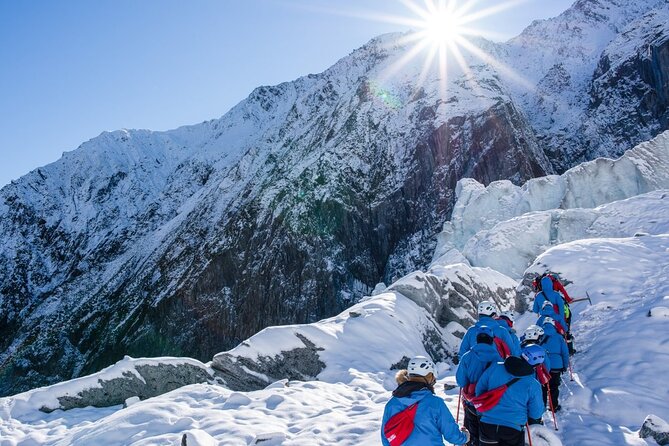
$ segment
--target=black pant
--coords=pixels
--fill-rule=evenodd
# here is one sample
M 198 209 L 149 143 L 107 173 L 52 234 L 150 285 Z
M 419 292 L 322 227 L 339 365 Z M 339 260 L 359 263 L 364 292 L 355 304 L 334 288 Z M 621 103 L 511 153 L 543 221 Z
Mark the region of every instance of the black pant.
M 488 446 L 492 445 L 503 446 L 524 446 L 524 431 L 515 429 L 505 426 L 490 424 L 481 421 L 479 425 L 480 445 L 483 446 Z
M 558 405 L 559 388 L 561 377 L 562 370 L 551 370 L 550 374 L 551 378 L 548 384 L 548 387 L 550 387 L 551 398 L 552 404 L 553 409 L 556 409 Z M 547 396 L 548 390 L 546 386 L 542 386 L 542 393 L 544 405 L 545 407 L 547 403 Z
M 464 405 L 464 427 L 469 431 L 470 435 L 470 441 L 466 444 L 469 446 L 479 446 L 479 429 L 480 415 L 476 411 L 473 406 L 466 403 Z

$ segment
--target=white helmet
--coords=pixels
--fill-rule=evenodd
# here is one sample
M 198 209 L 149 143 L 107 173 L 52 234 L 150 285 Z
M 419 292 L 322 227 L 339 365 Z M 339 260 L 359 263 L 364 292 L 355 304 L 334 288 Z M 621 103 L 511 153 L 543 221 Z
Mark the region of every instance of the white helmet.
M 434 363 L 428 358 L 424 356 L 416 356 L 409 361 L 407 369 L 410 375 L 426 376 L 431 372 L 436 378 L 436 369 Z
M 554 326 L 556 325 L 556 324 L 555 320 L 551 317 L 550 316 L 546 316 L 543 321 L 543 324 L 550 324 Z
M 477 310 L 479 315 L 490 316 L 492 316 L 499 313 L 497 306 L 492 302 L 488 301 L 482 301 L 482 302 L 478 304 L 478 306 Z
M 538 340 L 544 335 L 544 331 L 543 328 L 537 325 L 529 325 L 531 326 L 527 327 L 524 333 L 525 340 Z
M 507 318 L 512 324 L 515 320 L 515 315 L 514 311 L 510 310 L 506 310 L 508 311 L 503 311 L 500 315 L 500 317 L 504 317 Z

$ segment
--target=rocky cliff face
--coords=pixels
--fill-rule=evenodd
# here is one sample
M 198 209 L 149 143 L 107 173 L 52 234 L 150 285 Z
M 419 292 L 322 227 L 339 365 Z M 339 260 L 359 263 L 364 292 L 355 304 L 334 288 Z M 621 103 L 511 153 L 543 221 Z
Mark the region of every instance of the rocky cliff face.
M 618 157 L 628 148 L 647 140 L 667 129 L 667 83 L 669 68 L 666 58 L 668 35 L 667 24 L 669 6 L 666 0 L 651 0 L 631 3 L 623 0 L 579 0 L 568 10 L 553 19 L 535 22 L 520 35 L 508 42 L 503 51 L 505 60 L 513 69 L 514 75 L 503 74 L 515 100 L 528 118 L 542 147 L 556 170 L 561 173 L 576 164 L 600 156 Z
M 602 25 L 608 30 L 597 45 L 557 66 L 546 59 L 542 45 L 555 40 L 554 20 L 535 24 L 516 40 L 502 46 L 480 41 L 477 45 L 527 76 L 538 88 L 530 95 L 493 67 L 468 54 L 469 73 L 450 63 L 445 96 L 438 67 L 421 75 L 422 59 L 398 67 L 412 48 L 401 35 L 380 36 L 325 71 L 273 87 L 261 87 L 220 119 L 167 132 L 123 131 L 102 134 L 51 165 L 39 169 L 0 190 L 0 373 L 0 395 L 92 372 L 128 354 L 134 356 L 187 355 L 205 360 L 269 325 L 312 321 L 339 312 L 383 281 L 388 282 L 429 262 L 434 246 L 434 236 L 451 211 L 457 180 L 469 176 L 485 184 L 503 178 L 517 183 L 558 170 L 599 149 L 616 153 L 618 142 L 666 127 L 666 51 L 657 39 L 650 60 L 633 48 L 615 65 L 590 65 L 591 74 L 598 70 L 597 83 L 584 80 L 587 69 L 576 62 L 595 53 L 613 61 L 614 18 L 635 32 L 635 49 L 655 35 L 667 3 L 649 1 L 627 11 L 624 20 L 615 15 L 584 22 L 560 44 L 566 49 L 583 47 Z M 571 125 L 559 128 L 555 122 L 595 122 L 582 117 L 597 116 L 597 126 L 611 125 L 634 101 L 627 88 L 617 91 L 625 82 L 648 85 L 646 108 L 620 137 L 612 137 L 606 144 Z M 565 101 L 577 98 L 577 109 L 546 108 L 562 94 Z M 600 98 L 600 113 L 592 113 L 589 96 Z M 601 104 L 623 103 L 620 109 L 601 111 Z M 628 94 L 628 103 L 617 100 Z

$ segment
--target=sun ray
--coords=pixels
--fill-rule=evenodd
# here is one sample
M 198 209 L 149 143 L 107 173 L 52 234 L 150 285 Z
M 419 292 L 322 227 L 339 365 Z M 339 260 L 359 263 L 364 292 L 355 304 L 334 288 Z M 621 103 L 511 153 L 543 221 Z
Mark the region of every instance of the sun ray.
M 410 62 L 419 54 L 426 49 L 430 42 L 425 40 L 426 39 L 421 39 L 408 51 L 398 60 L 381 73 L 379 77 L 379 82 L 384 82 L 391 78 L 396 74 Z
M 433 45 L 429 50 L 428 56 L 426 57 L 412 94 L 413 97 L 420 91 L 424 84 L 431 69 L 437 54 L 437 48 Z
M 466 49 L 484 62 L 490 65 L 499 72 L 528 90 L 529 91 L 535 90 L 535 86 L 528 80 L 523 77 L 514 70 L 503 63 L 466 39 L 461 39 L 459 43 Z
M 461 18 L 464 23 L 468 23 L 496 14 L 505 10 L 513 8 L 519 6 L 524 3 L 527 3 L 528 0 L 508 0 L 499 4 L 483 9 L 482 9 L 470 14 L 463 14 Z
M 465 59 L 459 47 L 456 43 L 452 43 L 449 48 L 454 58 L 462 70 L 469 86 L 470 85 L 476 95 L 483 96 L 484 92 L 476 80 L 474 74 L 469 65 Z

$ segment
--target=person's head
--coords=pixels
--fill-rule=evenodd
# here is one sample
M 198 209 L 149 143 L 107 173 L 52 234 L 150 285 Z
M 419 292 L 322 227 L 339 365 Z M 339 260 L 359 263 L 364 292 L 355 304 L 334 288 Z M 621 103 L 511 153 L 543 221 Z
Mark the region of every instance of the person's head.
M 544 326 L 549 325 L 556 326 L 556 322 L 553 318 L 549 316 L 545 316 L 543 322 L 543 324 Z
M 477 310 L 479 317 L 484 316 L 493 317 L 500 313 L 499 312 L 497 306 L 493 302 L 485 300 L 478 304 Z
M 526 362 L 532 366 L 535 366 L 543 363 L 544 362 L 546 351 L 540 346 L 535 344 L 531 344 L 523 348 L 521 352 L 521 356 Z
M 509 326 L 509 327 L 513 327 L 513 324 L 515 320 L 515 313 L 511 310 L 506 310 L 508 311 L 504 311 L 499 315 L 499 319 L 505 320 Z
M 537 325 L 529 325 L 524 332 L 524 339 L 528 341 L 539 341 L 544 334 L 543 328 Z
M 436 368 L 432 360 L 424 356 L 416 356 L 409 361 L 407 369 L 408 375 L 408 380 L 413 381 L 424 382 L 431 386 L 436 382 Z
M 480 344 L 485 344 L 492 345 L 493 341 L 494 334 L 492 328 L 486 325 L 484 325 L 478 328 L 478 332 L 476 338 L 476 342 Z

